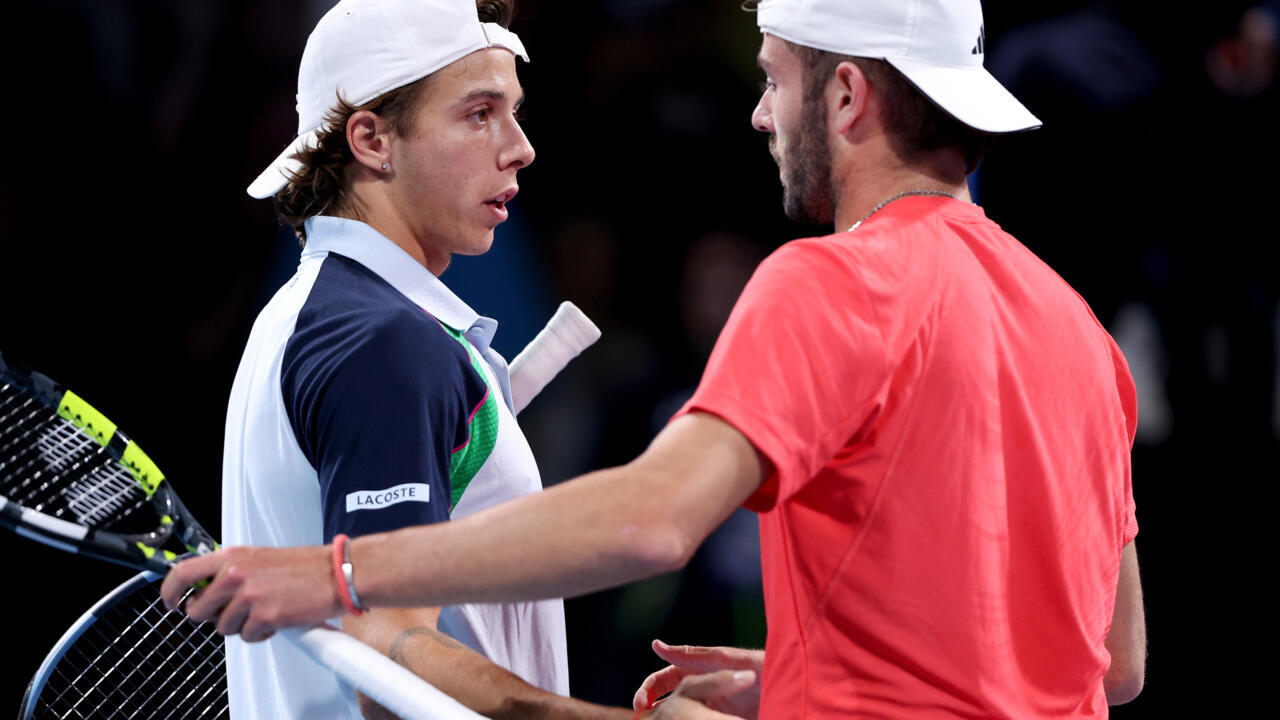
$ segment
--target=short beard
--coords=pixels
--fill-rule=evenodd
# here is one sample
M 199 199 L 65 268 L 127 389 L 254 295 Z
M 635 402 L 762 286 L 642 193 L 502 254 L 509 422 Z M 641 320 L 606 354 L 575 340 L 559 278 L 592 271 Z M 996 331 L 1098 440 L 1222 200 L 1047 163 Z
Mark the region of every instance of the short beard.
M 824 98 L 820 97 L 805 98 L 802 105 L 800 123 L 788 146 L 785 158 L 778 150 L 776 135 L 770 138 L 770 150 L 782 173 L 784 211 L 788 218 L 796 222 L 810 224 L 831 224 L 834 220 L 833 188 L 830 150 L 827 141 L 827 127 Z

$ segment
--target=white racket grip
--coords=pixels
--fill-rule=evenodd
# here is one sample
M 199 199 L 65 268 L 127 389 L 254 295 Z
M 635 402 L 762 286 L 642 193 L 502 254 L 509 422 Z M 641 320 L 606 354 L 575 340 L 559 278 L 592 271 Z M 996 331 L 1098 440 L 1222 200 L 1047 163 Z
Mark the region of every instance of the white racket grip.
M 319 663 L 330 669 L 361 692 L 404 720 L 479 720 L 480 716 L 379 652 L 331 625 L 324 623 L 308 629 L 280 630 L 280 634 L 301 648 Z
M 514 409 L 517 414 L 575 357 L 601 337 L 601 330 L 573 303 L 566 301 L 561 304 L 547 325 L 514 359 L 509 366 L 510 384 Z

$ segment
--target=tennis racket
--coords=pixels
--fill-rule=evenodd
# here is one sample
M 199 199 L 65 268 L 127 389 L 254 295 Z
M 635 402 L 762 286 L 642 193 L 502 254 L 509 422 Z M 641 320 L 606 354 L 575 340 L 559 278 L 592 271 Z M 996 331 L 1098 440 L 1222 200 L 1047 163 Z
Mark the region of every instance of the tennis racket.
M 212 623 L 194 624 L 178 611 L 165 611 L 156 586 L 174 556 L 159 545 L 177 537 L 188 551 L 204 552 L 217 545 L 181 504 L 156 467 L 116 427 L 80 399 L 47 378 L 9 362 L 0 353 L 0 498 L 7 528 L 46 544 L 131 566 L 152 567 L 107 595 L 66 632 L 43 662 L 24 696 L 21 720 L 82 717 L 177 718 L 223 718 L 228 717 L 224 649 Z M 432 708 L 434 718 L 472 718 L 478 716 L 375 651 L 328 625 L 306 630 L 280 632 L 371 697 L 407 718 L 423 717 L 422 708 Z M 577 307 L 566 301 L 545 328 L 511 364 L 511 383 L 517 412 L 601 333 Z M 72 499 L 55 497 L 78 476 L 106 506 L 130 508 L 142 518 L 157 510 L 178 513 L 158 516 L 159 528 L 121 533 L 119 524 L 105 523 L 95 529 L 68 519 L 86 515 L 81 490 L 62 492 Z M 110 503 L 109 492 L 98 490 L 103 476 L 114 476 L 111 486 L 127 485 L 114 468 L 102 469 L 114 462 L 134 480 L 144 466 L 149 483 L 130 503 Z M 410 710 L 388 700 L 388 695 L 404 698 L 404 685 L 411 688 Z M 10 500 L 10 475 L 18 494 L 31 508 Z M 69 462 L 64 459 L 76 453 L 96 460 Z M 60 429 L 50 412 L 77 430 Z M 43 464 L 54 468 L 36 471 L 34 466 Z

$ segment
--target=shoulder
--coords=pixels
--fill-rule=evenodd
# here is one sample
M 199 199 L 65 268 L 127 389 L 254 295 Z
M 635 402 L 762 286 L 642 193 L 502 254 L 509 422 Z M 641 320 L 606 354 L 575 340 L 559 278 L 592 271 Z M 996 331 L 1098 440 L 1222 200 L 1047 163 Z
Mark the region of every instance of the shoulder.
M 828 236 L 804 238 L 790 241 L 779 247 L 761 262 L 752 277 L 749 286 L 766 287 L 772 290 L 785 290 L 787 294 L 796 293 L 802 294 L 816 290 L 830 280 L 846 280 L 856 268 L 849 250 L 840 233 Z
M 282 380 L 286 385 L 325 382 L 337 377 L 358 378 L 382 384 L 411 383 L 415 385 L 425 381 L 457 380 L 470 364 L 466 350 L 435 319 L 372 272 L 352 260 L 332 254 L 325 261 L 300 312 L 284 353 Z
M 913 267 L 890 243 L 882 243 L 875 237 L 868 238 L 855 233 L 846 232 L 794 240 L 780 247 L 761 263 L 741 297 L 748 303 L 764 303 L 807 316 L 823 316 L 835 312 L 866 309 L 877 303 L 887 279 L 891 286 L 916 275 L 920 266 Z
M 309 289 L 306 300 L 301 309 L 300 323 L 312 322 L 325 317 L 336 317 L 346 320 L 377 318 L 396 315 L 415 309 L 422 315 L 421 310 L 378 275 L 356 261 L 331 251 L 321 262 Z
M 867 278 L 861 254 L 850 249 L 846 232 L 828 236 L 798 239 L 781 246 L 762 262 L 742 293 L 731 315 L 724 334 L 742 338 L 752 347 L 765 342 L 788 348 L 822 347 L 835 344 L 879 357 L 884 347 L 883 328 L 885 313 L 879 306 L 883 294 Z

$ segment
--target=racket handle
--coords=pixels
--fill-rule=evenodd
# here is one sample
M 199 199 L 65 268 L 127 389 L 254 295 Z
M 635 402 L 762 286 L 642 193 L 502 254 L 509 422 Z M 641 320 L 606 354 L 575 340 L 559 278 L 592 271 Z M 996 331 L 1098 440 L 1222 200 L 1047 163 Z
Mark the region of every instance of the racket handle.
M 510 363 L 509 370 L 513 406 L 517 414 L 575 357 L 601 337 L 601 331 L 575 304 L 566 301 L 562 303 L 547 325 Z
M 404 720 L 479 720 L 480 716 L 384 655 L 328 623 L 323 623 L 308 629 L 281 630 L 279 634 L 301 648 L 316 661 L 330 669 L 361 692 Z

